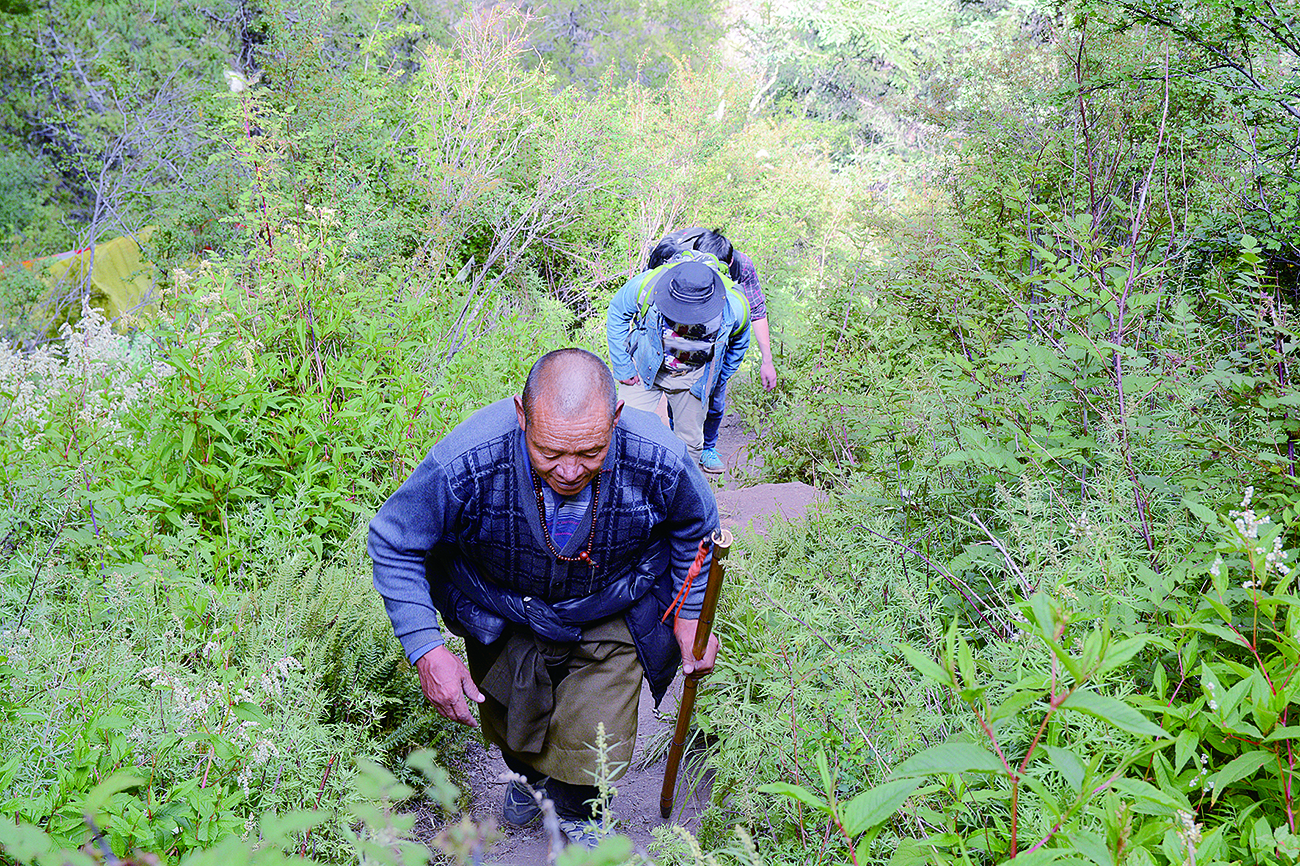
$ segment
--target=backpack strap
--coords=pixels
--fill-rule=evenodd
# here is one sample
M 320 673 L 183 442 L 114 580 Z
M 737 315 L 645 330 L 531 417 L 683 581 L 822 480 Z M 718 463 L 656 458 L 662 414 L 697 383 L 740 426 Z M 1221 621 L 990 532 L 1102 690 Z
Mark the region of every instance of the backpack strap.
M 662 265 L 645 278 L 638 294 L 636 311 L 633 318 L 638 322 L 644 322 L 648 315 L 650 307 L 653 301 L 654 289 L 660 276 L 667 265 Z
M 743 312 L 742 316 L 738 317 L 732 331 L 732 338 L 749 326 L 751 310 L 748 298 L 732 284 L 727 286 L 726 292 L 729 298 L 734 298 Z

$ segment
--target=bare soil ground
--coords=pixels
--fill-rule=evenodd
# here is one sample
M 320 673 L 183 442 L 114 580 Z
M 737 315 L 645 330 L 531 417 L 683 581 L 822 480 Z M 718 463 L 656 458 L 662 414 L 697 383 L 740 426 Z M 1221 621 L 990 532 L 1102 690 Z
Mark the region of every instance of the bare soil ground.
M 709 804 L 709 778 L 690 765 L 689 755 L 680 772 L 671 823 L 660 819 L 660 794 L 666 758 L 681 692 L 682 679 L 679 674 L 657 712 L 647 689 L 643 688 L 639 710 L 639 734 L 629 772 L 615 783 L 618 793 L 612 804 L 618 831 L 632 838 L 634 852 L 646 853 L 652 845 L 654 827 L 677 822 L 693 832 L 699 828 L 699 816 Z M 727 416 L 720 431 L 719 452 L 727 465 L 727 471 L 714 482 L 723 525 L 734 530 L 750 527 L 761 534 L 774 515 L 799 521 L 824 495 L 805 484 L 752 484 L 762 463 L 748 451 L 751 439 L 734 415 Z M 500 822 L 500 806 L 505 786 L 502 776 L 507 771 L 497 748 L 475 743 L 467 755 L 467 780 L 471 790 L 469 816 L 480 824 L 493 821 L 499 831 L 484 853 L 482 863 L 494 866 L 536 866 L 547 863 L 547 840 L 539 822 L 527 828 L 517 828 Z M 437 829 L 427 815 L 420 820 L 430 839 Z

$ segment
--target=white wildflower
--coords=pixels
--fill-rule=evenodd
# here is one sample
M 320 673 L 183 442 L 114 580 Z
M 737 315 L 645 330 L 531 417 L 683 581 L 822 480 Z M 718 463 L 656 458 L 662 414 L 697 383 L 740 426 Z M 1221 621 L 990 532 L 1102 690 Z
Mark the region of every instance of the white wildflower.
M 1250 507 L 1254 494 L 1254 488 L 1248 486 L 1245 491 L 1240 510 L 1230 510 L 1229 515 L 1240 534 L 1249 541 L 1258 539 L 1260 527 L 1271 522 L 1271 518 L 1266 515 L 1260 516 Z
M 278 660 L 275 665 L 277 671 L 282 678 L 287 678 L 290 670 L 297 671 L 303 670 L 303 665 L 294 656 L 286 656 Z
M 1085 539 L 1097 534 L 1097 529 L 1091 521 L 1086 510 L 1076 519 L 1068 521 L 1069 533 L 1072 537 L 1079 539 Z
M 1285 563 L 1288 553 L 1282 549 L 1283 545 L 1283 540 L 1280 533 L 1273 539 L 1272 549 L 1265 556 L 1266 568 L 1271 568 L 1281 576 L 1285 576 L 1289 573 L 1290 569 Z
M 1180 810 L 1177 814 L 1180 826 L 1174 828 L 1179 838 L 1187 849 L 1193 850 L 1202 841 L 1202 826 L 1195 821 L 1195 816 L 1191 812 Z

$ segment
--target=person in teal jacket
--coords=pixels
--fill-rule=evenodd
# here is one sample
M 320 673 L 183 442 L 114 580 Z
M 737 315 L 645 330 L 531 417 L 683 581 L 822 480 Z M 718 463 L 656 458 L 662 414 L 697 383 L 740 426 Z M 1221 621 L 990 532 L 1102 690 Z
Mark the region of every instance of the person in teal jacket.
M 705 415 L 714 391 L 724 386 L 739 368 L 750 341 L 749 304 L 728 277 L 727 266 L 712 255 L 694 250 L 683 252 L 657 268 L 641 273 L 627 282 L 613 297 L 607 315 L 607 337 L 611 369 L 620 384 L 618 397 L 631 407 L 654 412 L 662 396 L 666 396 L 672 413 L 674 430 L 698 463 L 703 449 Z

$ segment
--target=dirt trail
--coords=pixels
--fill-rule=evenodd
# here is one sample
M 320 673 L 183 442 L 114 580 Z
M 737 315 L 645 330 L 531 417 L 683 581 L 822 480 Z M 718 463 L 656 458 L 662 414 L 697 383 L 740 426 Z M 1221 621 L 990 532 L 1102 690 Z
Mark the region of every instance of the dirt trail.
M 645 853 L 653 841 L 653 828 L 667 823 L 679 823 L 694 832 L 699 828 L 699 816 L 709 803 L 709 783 L 684 760 L 679 778 L 672 822 L 665 822 L 660 819 L 659 799 L 667 752 L 681 692 L 682 679 L 679 673 L 656 713 L 647 688 L 642 688 L 636 749 L 628 773 L 614 785 L 619 792 L 612 804 L 618 831 L 632 838 L 634 851 Z M 750 437 L 735 415 L 728 415 L 721 428 L 718 451 L 728 466 L 725 474 L 714 482 L 723 525 L 734 530 L 751 526 L 761 534 L 774 513 L 792 520 L 801 519 L 822 494 L 804 484 L 752 484 L 761 466 L 761 456 L 749 454 Z M 495 821 L 503 837 L 489 848 L 482 862 L 487 866 L 538 866 L 547 862 L 546 839 L 539 824 L 521 829 L 500 823 L 500 806 L 505 783 L 500 780 L 506 769 L 498 750 L 476 742 L 467 754 L 472 816 L 478 822 Z M 656 757 L 647 762 L 648 753 Z

